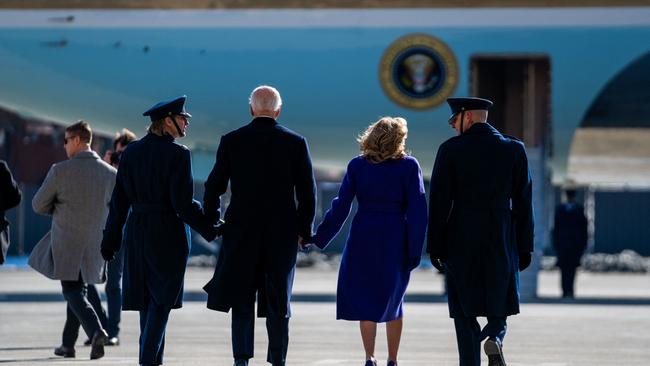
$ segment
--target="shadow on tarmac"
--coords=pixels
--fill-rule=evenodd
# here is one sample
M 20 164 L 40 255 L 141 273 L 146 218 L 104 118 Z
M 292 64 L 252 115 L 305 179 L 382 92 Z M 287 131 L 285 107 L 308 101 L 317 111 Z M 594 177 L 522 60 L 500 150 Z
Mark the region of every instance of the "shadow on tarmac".
M 572 299 L 555 298 L 547 297 L 536 297 L 538 298 L 522 300 L 522 303 L 528 304 L 587 305 L 614 305 L 645 306 L 650 305 L 650 298 L 611 298 L 589 297 L 580 297 Z M 0 295 L 0 302 L 63 302 L 64 298 L 61 294 L 51 293 L 46 294 L 32 293 L 6 293 Z M 329 293 L 311 293 L 309 294 L 293 294 L 291 298 L 291 302 L 336 302 L 336 295 Z M 447 299 L 445 295 L 432 293 L 425 293 L 421 294 L 407 294 L 404 301 L 411 303 L 446 303 Z M 184 301 L 193 302 L 207 302 L 207 296 L 204 292 L 194 291 L 184 292 Z

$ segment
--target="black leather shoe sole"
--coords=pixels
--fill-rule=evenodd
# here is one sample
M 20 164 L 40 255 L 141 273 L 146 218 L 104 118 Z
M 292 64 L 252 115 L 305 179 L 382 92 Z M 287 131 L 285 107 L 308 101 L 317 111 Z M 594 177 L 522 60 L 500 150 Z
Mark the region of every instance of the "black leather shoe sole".
M 95 333 L 92 339 L 90 356 L 90 360 L 102 358 L 105 355 L 104 346 L 108 338 L 104 331 L 100 330 Z
M 57 356 L 61 356 L 65 358 L 74 358 L 76 357 L 76 353 L 73 347 L 72 349 L 69 348 L 65 348 L 61 346 L 54 349 L 54 354 Z
M 506 366 L 505 360 L 503 356 L 501 345 L 497 341 L 488 339 L 484 344 L 484 350 L 487 356 L 489 361 L 488 366 Z

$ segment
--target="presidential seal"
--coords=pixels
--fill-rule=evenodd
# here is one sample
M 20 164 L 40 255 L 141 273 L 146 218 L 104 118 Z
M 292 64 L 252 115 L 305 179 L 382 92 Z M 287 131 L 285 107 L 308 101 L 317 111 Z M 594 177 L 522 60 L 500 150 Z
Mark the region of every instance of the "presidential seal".
M 382 87 L 391 100 L 404 107 L 415 109 L 427 109 L 438 105 L 453 93 L 458 81 L 458 67 L 454 55 L 445 43 L 427 34 L 411 34 L 402 37 L 391 44 L 385 52 L 380 62 L 379 75 Z

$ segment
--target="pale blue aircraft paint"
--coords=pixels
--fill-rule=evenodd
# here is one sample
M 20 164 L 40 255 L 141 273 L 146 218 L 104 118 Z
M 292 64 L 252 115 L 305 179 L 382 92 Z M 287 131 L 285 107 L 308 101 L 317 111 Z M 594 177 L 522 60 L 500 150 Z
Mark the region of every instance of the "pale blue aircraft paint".
M 605 9 L 415 10 L 391 11 L 335 10 L 108 11 L 0 11 L 0 105 L 66 123 L 84 118 L 100 131 L 113 132 L 125 126 L 142 136 L 148 121 L 140 114 L 158 101 L 186 93 L 189 98 L 187 108 L 193 115 L 188 137 L 181 141 L 195 149 L 194 171 L 199 180 L 207 177 L 221 135 L 250 121 L 247 98 L 256 85 L 267 84 L 277 87 L 285 100 L 280 122 L 308 138 L 315 165 L 340 169 L 359 151 L 354 138 L 370 123 L 385 115 L 398 115 L 408 119 L 409 133 L 408 146 L 428 176 L 439 144 L 454 134 L 446 123 L 449 113 L 446 103 L 422 112 L 399 107 L 384 94 L 377 74 L 380 60 L 387 47 L 401 36 L 416 32 L 429 34 L 445 42 L 455 54 L 459 69 L 459 81 L 454 96 L 469 95 L 469 58 L 482 54 L 547 54 L 551 64 L 551 105 L 554 154 L 551 163 L 556 181 L 562 179 L 573 133 L 594 99 L 610 79 L 636 59 L 650 50 L 650 8 Z M 54 18 L 74 13 L 73 23 L 57 22 Z M 458 19 L 476 19 L 468 26 L 458 26 Z

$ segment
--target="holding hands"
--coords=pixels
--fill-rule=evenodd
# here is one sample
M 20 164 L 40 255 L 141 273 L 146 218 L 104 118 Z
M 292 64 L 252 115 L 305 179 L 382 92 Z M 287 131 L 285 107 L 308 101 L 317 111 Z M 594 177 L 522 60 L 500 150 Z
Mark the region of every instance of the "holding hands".
M 300 235 L 298 235 L 298 250 L 304 252 L 305 252 L 309 251 L 313 246 L 314 248 L 314 244 L 312 240 L 312 235 L 309 236 L 309 238 L 305 238 Z

